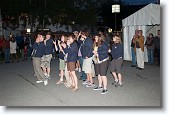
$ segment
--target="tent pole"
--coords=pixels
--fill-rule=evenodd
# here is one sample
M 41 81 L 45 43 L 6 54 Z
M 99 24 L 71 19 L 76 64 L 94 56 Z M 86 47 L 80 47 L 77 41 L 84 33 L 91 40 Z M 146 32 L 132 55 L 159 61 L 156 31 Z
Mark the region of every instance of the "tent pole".
M 116 12 L 115 14 L 115 32 L 116 30 Z

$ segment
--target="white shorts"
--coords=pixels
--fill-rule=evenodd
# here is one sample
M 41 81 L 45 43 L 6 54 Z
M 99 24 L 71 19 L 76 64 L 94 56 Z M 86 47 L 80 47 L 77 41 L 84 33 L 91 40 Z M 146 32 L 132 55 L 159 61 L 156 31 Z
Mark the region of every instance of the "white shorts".
M 85 73 L 92 73 L 92 56 L 91 58 L 85 59 L 84 59 L 83 63 L 83 67 L 82 68 Z

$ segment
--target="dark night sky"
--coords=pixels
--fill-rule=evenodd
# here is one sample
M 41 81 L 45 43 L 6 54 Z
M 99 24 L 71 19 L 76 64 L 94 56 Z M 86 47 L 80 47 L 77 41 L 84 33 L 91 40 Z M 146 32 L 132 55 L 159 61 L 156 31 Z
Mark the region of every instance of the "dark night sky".
M 127 3 L 127 4 L 134 5 L 146 4 L 151 3 L 158 3 L 156 2 L 160 0 L 121 0 L 123 1 Z

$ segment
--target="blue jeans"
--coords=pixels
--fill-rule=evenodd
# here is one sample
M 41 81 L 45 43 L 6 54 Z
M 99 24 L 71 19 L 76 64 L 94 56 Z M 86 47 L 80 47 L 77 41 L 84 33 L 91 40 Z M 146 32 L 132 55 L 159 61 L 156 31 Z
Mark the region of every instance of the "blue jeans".
M 132 65 L 135 65 L 136 67 L 136 56 L 134 50 L 134 49 L 135 48 L 131 47 L 132 59 Z
M 154 62 L 154 49 L 147 49 L 148 61 L 149 64 L 153 64 Z
M 86 73 L 82 70 L 82 80 L 86 80 L 87 78 L 87 77 Z M 79 57 L 79 60 L 81 68 L 83 67 L 83 60 L 85 60 L 81 57 Z
M 5 50 L 5 62 L 8 62 L 6 63 L 10 62 L 10 49 L 8 48 L 6 49 Z

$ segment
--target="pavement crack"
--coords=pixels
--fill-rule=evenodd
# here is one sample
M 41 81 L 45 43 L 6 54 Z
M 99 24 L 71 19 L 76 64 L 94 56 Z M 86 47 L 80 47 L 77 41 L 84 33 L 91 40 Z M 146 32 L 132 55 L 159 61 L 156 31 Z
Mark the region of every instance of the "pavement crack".
M 63 104 L 65 102 L 60 99 L 55 97 L 57 97 L 58 96 L 54 96 L 53 92 L 49 91 L 50 90 L 45 90 L 40 88 L 29 80 L 23 76 L 19 74 L 16 74 L 21 78 L 22 78 L 28 82 L 32 85 L 39 89 L 40 90 L 54 98 L 54 99 L 59 100 L 59 102 Z
M 35 84 L 30 81 L 21 75 L 17 74 L 18 76 L 22 78 L 28 82 L 32 85 L 38 88 Z

